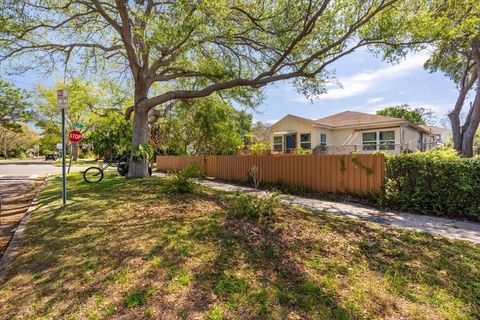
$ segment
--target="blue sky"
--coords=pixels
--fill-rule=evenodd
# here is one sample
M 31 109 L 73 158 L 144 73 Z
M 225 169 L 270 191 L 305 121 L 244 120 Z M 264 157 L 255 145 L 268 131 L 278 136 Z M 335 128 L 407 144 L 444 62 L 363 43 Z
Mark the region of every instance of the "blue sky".
M 451 109 L 456 99 L 457 93 L 454 83 L 440 72 L 430 73 L 423 69 L 423 65 L 428 57 L 427 53 L 420 53 L 408 56 L 405 60 L 398 64 L 392 65 L 377 58 L 363 49 L 341 59 L 333 65 L 337 78 L 342 83 L 343 88 L 333 85 L 328 87 L 328 93 L 317 97 L 313 103 L 308 100 L 301 94 L 288 82 L 279 83 L 270 85 L 265 89 L 266 97 L 263 103 L 254 114 L 254 119 L 269 122 L 274 122 L 289 113 L 309 118 L 316 119 L 339 112 L 348 110 L 372 113 L 384 107 L 405 103 L 414 106 L 428 107 L 435 111 L 437 117 L 436 124 L 448 126 L 446 115 L 449 109 Z M 55 76 L 49 79 L 32 72 L 22 76 L 10 77 L 5 77 L 15 82 L 21 87 L 31 89 L 38 83 L 45 85 L 53 85 Z
M 289 83 L 270 85 L 266 91 L 267 98 L 254 116 L 256 119 L 269 122 L 274 122 L 287 114 L 292 114 L 309 118 L 316 119 L 346 110 L 372 113 L 384 107 L 405 103 L 413 106 L 426 107 L 434 110 L 437 117 L 436 124 L 449 125 L 446 116 L 456 100 L 457 92 L 454 83 L 440 72 L 430 73 L 424 70 L 423 65 L 428 57 L 427 53 L 421 53 L 409 56 L 399 64 L 390 64 L 374 57 L 371 53 L 364 51 L 358 51 L 338 61 L 334 66 L 338 80 L 342 83 L 343 89 L 336 85 L 329 87 L 328 93 L 320 96 L 312 103 L 301 94 Z

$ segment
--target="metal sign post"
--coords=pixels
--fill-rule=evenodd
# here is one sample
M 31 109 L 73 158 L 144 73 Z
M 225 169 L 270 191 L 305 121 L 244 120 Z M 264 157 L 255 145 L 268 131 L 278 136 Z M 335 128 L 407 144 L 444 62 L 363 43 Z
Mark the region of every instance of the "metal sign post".
M 62 201 L 63 205 L 66 205 L 67 198 L 66 189 L 66 160 L 65 156 L 66 152 L 65 135 L 65 109 L 67 108 L 68 102 L 67 94 L 67 90 L 57 90 L 57 106 L 61 109 L 62 133 Z

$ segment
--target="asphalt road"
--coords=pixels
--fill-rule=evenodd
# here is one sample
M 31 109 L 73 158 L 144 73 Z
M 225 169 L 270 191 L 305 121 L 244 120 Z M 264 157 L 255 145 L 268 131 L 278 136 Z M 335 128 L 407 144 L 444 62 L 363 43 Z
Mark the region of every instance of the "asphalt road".
M 31 176 L 42 176 L 50 174 L 58 174 L 62 172 L 62 167 L 56 167 L 51 164 L 28 164 L 18 163 L 16 164 L 0 164 L 0 179 L 15 177 L 23 177 L 27 178 Z M 70 172 L 82 171 L 86 169 L 86 167 L 76 166 L 71 166 Z

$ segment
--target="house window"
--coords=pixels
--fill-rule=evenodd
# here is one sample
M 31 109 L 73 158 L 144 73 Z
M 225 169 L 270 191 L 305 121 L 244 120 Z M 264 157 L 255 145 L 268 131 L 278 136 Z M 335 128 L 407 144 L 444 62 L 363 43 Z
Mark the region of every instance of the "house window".
M 311 134 L 309 133 L 305 134 L 300 134 L 300 147 L 304 149 L 311 149 Z
M 379 132 L 379 150 L 395 150 L 395 131 L 382 131 L 384 132 Z
M 370 132 L 368 133 L 363 133 L 363 150 L 366 151 L 372 151 L 377 150 L 377 132 Z
M 327 138 L 326 134 L 322 134 L 324 133 L 320 134 L 320 145 L 322 146 L 326 146 L 327 142 Z
M 281 153 L 282 149 L 283 141 L 283 137 L 281 136 L 275 136 L 274 139 L 273 147 L 274 151 L 280 151 Z
M 381 131 L 377 132 L 373 132 L 363 133 L 363 151 L 388 150 L 395 150 L 395 131 Z

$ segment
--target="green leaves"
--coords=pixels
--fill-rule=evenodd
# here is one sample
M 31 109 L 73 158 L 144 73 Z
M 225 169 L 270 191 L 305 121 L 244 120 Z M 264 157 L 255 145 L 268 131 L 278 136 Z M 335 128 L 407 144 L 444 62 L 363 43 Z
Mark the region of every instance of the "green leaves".
M 29 101 L 29 96 L 25 90 L 15 88 L 12 84 L 0 79 L 0 126 L 7 129 L 17 132 L 21 130 L 21 122 L 26 122 L 30 120 L 32 114 L 31 109 L 31 105 Z
M 469 217 L 480 221 L 480 200 L 478 196 L 480 192 L 480 159 L 476 158 L 471 159 L 459 158 L 453 150 L 443 150 L 418 153 L 404 154 L 397 156 L 388 156 L 386 162 L 384 203 L 390 206 L 415 213 L 424 213 L 442 216 Z
M 114 112 L 108 113 L 106 117 L 102 117 L 96 125 L 94 130 L 89 135 L 85 141 L 93 144 L 95 153 L 102 158 L 108 158 L 112 156 L 120 155 L 128 153 L 130 147 L 132 131 L 132 126 L 131 121 L 127 121 L 122 114 Z
M 408 121 L 413 124 L 425 124 L 427 119 L 432 116 L 433 112 L 432 110 L 418 107 L 413 109 L 406 104 L 401 105 L 395 106 L 385 108 L 376 112 L 378 116 L 379 115 L 397 118 L 403 119 Z
M 232 154 L 249 142 L 252 130 L 251 123 L 251 115 L 243 111 L 237 111 L 230 105 L 215 95 L 208 98 L 200 99 L 194 101 L 190 103 L 179 103 L 165 118 L 160 120 L 155 129 L 151 140 L 156 146 L 156 152 L 167 154 L 209 155 Z
M 149 144 L 142 144 L 138 145 L 136 150 L 132 155 L 132 159 L 135 161 L 147 161 L 151 159 L 153 157 L 154 151 L 151 145 Z

